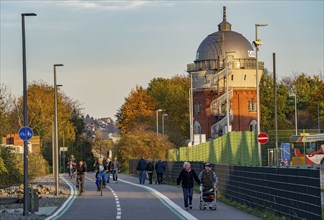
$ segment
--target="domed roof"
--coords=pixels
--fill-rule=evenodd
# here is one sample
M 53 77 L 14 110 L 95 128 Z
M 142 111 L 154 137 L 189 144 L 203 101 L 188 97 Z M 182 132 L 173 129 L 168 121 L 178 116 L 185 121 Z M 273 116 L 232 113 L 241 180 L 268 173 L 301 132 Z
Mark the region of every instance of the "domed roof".
M 226 21 L 226 9 L 224 6 L 223 17 L 223 21 L 218 25 L 219 31 L 211 34 L 206 37 L 202 42 L 198 48 L 196 55 L 196 61 L 209 60 L 222 59 L 226 52 L 236 51 L 230 54 L 233 55 L 235 59 L 248 59 L 255 58 L 253 48 L 251 44 L 242 34 L 232 31 L 231 30 L 231 24 Z

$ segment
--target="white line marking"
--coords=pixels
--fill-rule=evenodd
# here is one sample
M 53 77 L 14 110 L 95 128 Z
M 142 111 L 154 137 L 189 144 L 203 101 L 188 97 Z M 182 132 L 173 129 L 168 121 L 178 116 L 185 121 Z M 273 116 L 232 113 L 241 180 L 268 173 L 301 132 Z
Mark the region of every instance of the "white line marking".
M 61 174 L 60 177 L 62 179 L 69 185 L 71 192 L 69 197 L 57 211 L 53 214 L 45 219 L 45 220 L 49 220 L 55 217 L 68 205 L 70 201 L 76 197 L 76 192 L 73 187 L 71 183 L 65 179 Z
M 181 215 L 185 218 L 189 220 L 198 220 L 198 219 L 186 211 L 176 204 L 171 200 L 167 197 L 158 191 L 150 187 L 149 187 L 142 185 L 137 184 L 127 181 L 120 179 L 120 181 L 125 183 L 139 187 L 141 187 L 147 190 L 161 199 L 172 208 Z
M 117 212 L 116 219 L 121 219 L 121 211 L 119 199 L 117 195 L 113 189 L 109 186 L 107 186 L 107 187 L 113 195 L 115 198 Z M 95 182 L 95 181 L 87 177 L 86 177 L 87 179 L 93 182 Z

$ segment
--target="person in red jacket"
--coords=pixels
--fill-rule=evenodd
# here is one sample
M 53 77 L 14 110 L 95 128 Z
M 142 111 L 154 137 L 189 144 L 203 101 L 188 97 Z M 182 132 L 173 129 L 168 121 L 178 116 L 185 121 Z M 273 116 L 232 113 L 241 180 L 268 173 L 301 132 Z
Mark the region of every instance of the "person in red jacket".
M 178 178 L 177 179 L 177 186 L 179 186 L 181 182 L 182 184 L 183 193 L 184 199 L 184 205 L 186 210 L 192 209 L 192 203 L 193 193 L 194 181 L 196 181 L 198 185 L 200 185 L 200 181 L 195 171 L 191 168 L 191 164 L 188 162 L 184 162 L 183 168 L 180 173 Z

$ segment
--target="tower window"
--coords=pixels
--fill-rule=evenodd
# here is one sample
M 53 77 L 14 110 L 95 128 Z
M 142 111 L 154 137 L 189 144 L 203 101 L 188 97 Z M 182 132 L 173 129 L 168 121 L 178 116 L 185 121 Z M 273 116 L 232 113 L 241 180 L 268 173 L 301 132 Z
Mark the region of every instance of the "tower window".
M 257 125 L 257 121 L 254 119 L 250 121 L 252 122 L 249 123 L 249 131 L 256 131 Z
M 246 75 L 244 75 L 244 80 L 246 80 Z
M 194 125 L 194 134 L 201 134 L 201 126 L 199 122 L 195 120 Z
M 198 102 L 196 102 L 195 107 L 195 114 L 201 113 L 200 112 L 200 103 Z
M 234 75 L 231 75 L 231 79 L 233 82 L 234 78 Z
M 254 100 L 252 98 L 249 102 L 248 100 L 248 111 L 251 112 L 256 112 L 256 104 Z

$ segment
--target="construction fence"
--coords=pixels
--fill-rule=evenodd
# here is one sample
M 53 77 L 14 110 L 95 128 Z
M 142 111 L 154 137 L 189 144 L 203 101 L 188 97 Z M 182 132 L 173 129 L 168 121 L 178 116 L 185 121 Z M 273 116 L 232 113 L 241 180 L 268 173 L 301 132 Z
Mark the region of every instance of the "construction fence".
M 168 159 L 171 161 L 206 161 L 217 164 L 245 165 L 254 166 L 259 165 L 258 158 L 258 152 L 256 138 L 256 132 L 231 132 L 221 137 L 212 140 L 212 141 L 204 143 L 191 147 L 181 147 L 178 149 L 172 149 L 168 151 Z
M 241 165 L 246 166 L 259 166 L 258 153 L 258 149 L 256 132 L 244 131 L 246 132 L 231 132 L 225 135 L 207 142 L 191 147 L 181 147 L 178 149 L 170 149 L 168 152 L 168 161 L 206 161 L 217 164 Z M 269 154 L 268 156 L 269 149 L 272 149 L 276 147 L 275 138 L 275 130 L 266 131 L 269 137 L 269 141 L 265 145 L 261 145 L 262 166 L 267 166 L 269 161 Z M 278 130 L 278 146 L 280 147 L 281 143 L 289 143 L 292 135 L 295 135 L 295 130 Z M 299 133 L 318 133 L 318 129 L 302 129 L 297 131 Z M 324 133 L 324 130 L 320 131 Z

